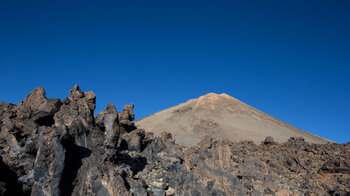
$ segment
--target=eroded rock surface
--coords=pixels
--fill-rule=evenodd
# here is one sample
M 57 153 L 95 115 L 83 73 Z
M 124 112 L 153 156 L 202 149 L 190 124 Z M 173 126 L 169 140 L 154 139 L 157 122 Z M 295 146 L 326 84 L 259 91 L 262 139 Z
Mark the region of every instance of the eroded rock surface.
M 205 137 L 194 147 L 179 146 L 168 132 L 156 137 L 142 129 L 138 129 L 133 122 L 135 115 L 133 111 L 134 105 L 125 105 L 122 112 L 117 112 L 115 105 L 109 103 L 105 110 L 94 116 L 96 96 L 93 92 L 83 92 L 77 85 L 69 91 L 70 97 L 63 99 L 47 99 L 43 88 L 34 89 L 26 99 L 17 105 L 0 102 L 0 195 L 134 195 L 138 196 L 151 195 L 159 196 L 186 195 L 290 195 L 350 195 L 350 144 L 312 144 L 305 142 L 303 138 L 290 138 L 286 143 L 279 143 L 269 136 L 259 145 L 249 141 L 233 142 Z

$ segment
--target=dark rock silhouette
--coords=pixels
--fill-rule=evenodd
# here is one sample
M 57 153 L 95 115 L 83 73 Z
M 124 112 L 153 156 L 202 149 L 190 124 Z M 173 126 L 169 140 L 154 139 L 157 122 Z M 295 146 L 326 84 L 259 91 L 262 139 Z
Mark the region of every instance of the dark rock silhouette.
M 122 112 L 118 113 L 115 106 L 109 102 L 105 110 L 94 116 L 96 98 L 93 92 L 83 92 L 77 85 L 69 91 L 70 97 L 63 100 L 46 98 L 44 88 L 38 88 L 32 91 L 25 100 L 17 105 L 0 102 L 0 195 L 141 195 L 153 195 L 157 196 L 170 195 L 287 195 L 350 195 L 350 144 L 310 144 L 302 138 L 293 137 L 284 143 L 274 141 L 273 137 L 268 137 L 258 145 L 251 141 L 234 142 L 214 139 L 206 135 L 193 148 L 177 145 L 171 134 L 163 132 L 156 137 L 142 129 L 138 129 L 133 122 L 135 115 L 133 111 L 134 104 L 125 106 Z

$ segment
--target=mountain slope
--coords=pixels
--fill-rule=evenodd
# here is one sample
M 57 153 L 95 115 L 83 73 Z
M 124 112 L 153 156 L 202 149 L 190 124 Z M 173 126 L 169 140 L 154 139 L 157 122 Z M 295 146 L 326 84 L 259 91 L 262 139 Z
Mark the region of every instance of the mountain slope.
M 248 105 L 226 94 L 220 94 L 210 93 L 196 99 L 192 99 L 179 105 L 163 110 L 152 115 L 136 121 L 137 127 L 144 129 L 149 132 L 153 132 L 157 135 L 164 131 L 172 133 L 177 143 L 187 146 L 192 146 L 198 143 L 205 135 L 209 135 L 217 139 L 227 139 L 233 141 L 251 140 L 258 144 L 268 136 L 272 137 L 279 142 L 285 142 L 291 137 L 303 137 L 307 141 L 313 143 L 326 143 L 331 141 L 317 136 L 299 129 L 275 118 Z
M 290 138 L 286 143 L 276 143 L 272 138 L 266 138 L 259 146 L 250 141 L 233 142 L 222 140 L 215 141 L 210 137 L 204 137 L 197 145 L 190 147 L 178 145 L 169 133 L 163 133 L 158 137 L 137 128 L 133 122 L 134 118 L 133 104 L 124 106 L 123 112 L 117 112 L 115 105 L 108 103 L 105 109 L 94 116 L 96 97 L 92 91 L 84 93 L 77 85 L 68 92 L 70 96 L 62 100 L 54 98 L 46 98 L 44 88 L 36 88 L 18 105 L 0 102 L 0 195 L 50 195 L 55 196 L 64 195 L 145 196 L 199 196 L 268 195 L 350 195 L 350 142 L 346 144 L 331 143 L 327 144 L 309 144 L 301 138 Z M 209 99 L 204 97 L 193 105 L 193 112 L 202 108 L 211 109 L 210 114 L 215 114 L 228 108 L 231 101 L 223 108 L 215 108 L 219 104 L 211 105 L 217 101 L 224 103 L 224 97 L 213 96 Z M 191 111 L 187 108 L 181 108 L 174 113 Z

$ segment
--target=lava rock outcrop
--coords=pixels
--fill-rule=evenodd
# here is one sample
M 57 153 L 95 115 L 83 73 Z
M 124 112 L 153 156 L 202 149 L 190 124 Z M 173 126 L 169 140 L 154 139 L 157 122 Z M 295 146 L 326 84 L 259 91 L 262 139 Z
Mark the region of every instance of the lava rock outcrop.
M 70 97 L 63 99 L 47 99 L 43 88 L 34 89 L 19 105 L 0 102 L 0 195 L 131 195 L 139 196 L 150 195 L 160 196 L 183 195 L 290 195 L 350 195 L 350 144 L 312 144 L 305 142 L 303 138 L 291 138 L 285 143 L 277 143 L 270 136 L 258 146 L 251 141 L 232 142 L 205 137 L 194 147 L 179 146 L 169 133 L 162 133 L 158 138 L 142 129 L 138 129 L 133 122 L 135 116 L 133 109 L 134 105 L 125 105 L 123 112 L 117 112 L 115 105 L 109 103 L 105 110 L 94 116 L 96 97 L 92 91 L 84 93 L 77 85 L 69 91 Z

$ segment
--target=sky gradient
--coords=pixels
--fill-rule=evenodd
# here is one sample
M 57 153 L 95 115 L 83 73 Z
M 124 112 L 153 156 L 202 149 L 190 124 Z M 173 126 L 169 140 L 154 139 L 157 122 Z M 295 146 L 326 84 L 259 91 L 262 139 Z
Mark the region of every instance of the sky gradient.
M 45 87 L 48 98 L 57 97 L 62 99 L 69 96 L 68 91 L 77 83 L 83 91 L 94 91 L 97 97 L 96 113 L 104 109 L 108 102 L 115 104 L 120 112 L 124 104 L 134 103 L 137 119 L 211 92 L 228 94 L 256 108 L 302 129 L 331 140 L 344 143 L 350 141 L 350 1 L 345 0 L 333 1 L 253 1 L 165 1 L 73 1 L 27 1 L 5 0 L 0 2 L 0 100 L 17 104 L 33 89 L 40 86 Z

